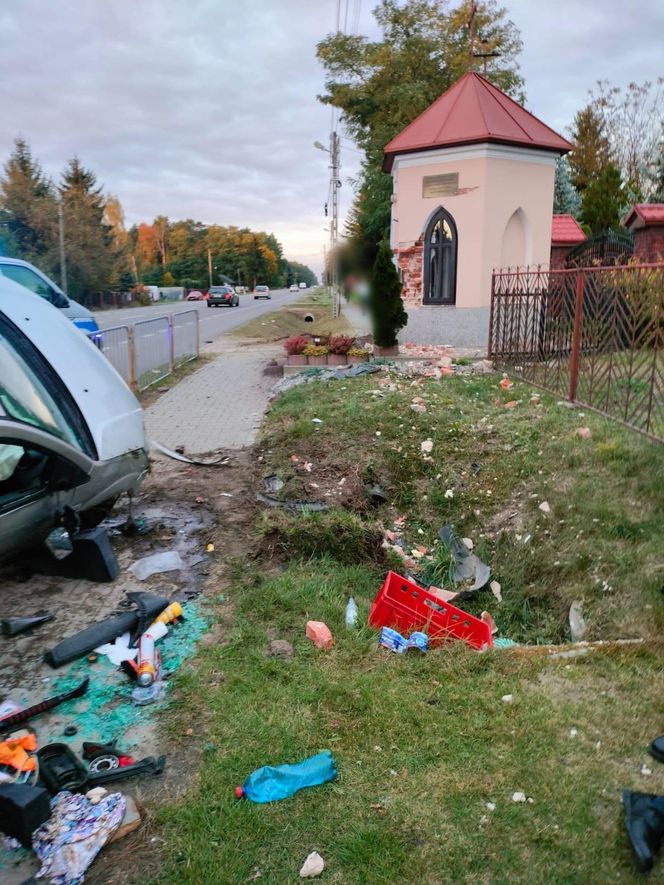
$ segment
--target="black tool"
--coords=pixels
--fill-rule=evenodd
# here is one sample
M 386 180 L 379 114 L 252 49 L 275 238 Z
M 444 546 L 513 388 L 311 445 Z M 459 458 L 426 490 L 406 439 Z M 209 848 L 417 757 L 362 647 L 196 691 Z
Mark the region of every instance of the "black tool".
M 22 616 L 3 619 L 0 623 L 0 628 L 4 636 L 13 636 L 35 627 L 39 626 L 54 619 L 54 615 L 47 611 L 40 611 L 31 616 Z
M 95 773 L 90 773 L 88 779 L 87 784 L 89 788 L 106 784 L 125 779 L 131 777 L 150 774 L 155 775 L 161 774 L 164 769 L 166 761 L 166 755 L 156 757 L 147 757 L 131 765 L 123 766 L 116 768 L 111 768 Z
M 26 722 L 34 716 L 50 710 L 68 700 L 84 696 L 89 684 L 89 679 L 87 676 L 78 686 L 70 691 L 54 696 L 28 708 L 0 719 L 0 732 L 19 724 Z

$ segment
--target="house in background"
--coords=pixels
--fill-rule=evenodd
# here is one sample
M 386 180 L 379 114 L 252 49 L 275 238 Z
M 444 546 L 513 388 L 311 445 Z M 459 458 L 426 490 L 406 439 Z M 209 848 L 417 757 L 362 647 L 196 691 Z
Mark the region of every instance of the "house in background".
M 493 268 L 548 264 L 551 256 L 552 210 L 556 159 L 574 147 L 482 76 L 469 71 L 385 147 L 384 171 L 391 173 L 393 181 L 391 244 L 403 281 L 403 297 L 410 319 L 401 336 L 404 341 L 484 348 L 487 344 Z

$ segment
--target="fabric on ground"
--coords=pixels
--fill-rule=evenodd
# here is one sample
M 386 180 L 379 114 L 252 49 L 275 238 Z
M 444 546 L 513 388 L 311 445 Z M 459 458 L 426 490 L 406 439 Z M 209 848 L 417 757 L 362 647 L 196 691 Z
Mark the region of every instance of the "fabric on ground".
M 37 878 L 48 878 L 53 885 L 78 885 L 83 882 L 86 871 L 98 853 L 122 822 L 126 807 L 126 798 L 120 793 L 111 793 L 94 806 L 84 795 L 61 791 L 51 801 L 51 818 L 33 834 L 33 848 L 42 865 Z

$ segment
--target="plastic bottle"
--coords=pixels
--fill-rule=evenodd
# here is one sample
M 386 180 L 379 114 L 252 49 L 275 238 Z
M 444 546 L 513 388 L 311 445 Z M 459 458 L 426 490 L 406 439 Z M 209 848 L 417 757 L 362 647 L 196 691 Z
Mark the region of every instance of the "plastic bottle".
M 160 622 L 167 625 L 169 622 L 173 621 L 182 616 L 183 612 L 181 605 L 177 602 L 172 603 L 156 618 L 154 623 Z
M 358 611 L 354 598 L 351 596 L 348 601 L 345 613 L 345 622 L 347 627 L 351 628 L 355 627 L 357 623 Z
M 301 789 L 322 784 L 335 779 L 337 775 L 336 764 L 330 751 L 326 750 L 299 763 L 274 766 L 264 766 L 254 771 L 246 780 L 243 786 L 235 788 L 235 793 L 238 798 L 245 797 L 256 803 L 264 803 L 283 799 L 291 796 Z

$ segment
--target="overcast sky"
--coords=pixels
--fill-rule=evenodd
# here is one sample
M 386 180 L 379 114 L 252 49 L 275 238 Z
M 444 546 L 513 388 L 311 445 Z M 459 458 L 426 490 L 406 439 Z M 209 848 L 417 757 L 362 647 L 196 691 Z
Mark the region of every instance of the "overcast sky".
M 56 177 L 66 161 L 75 153 L 121 201 L 129 224 L 163 214 L 174 220 L 192 218 L 207 223 L 232 224 L 275 232 L 288 256 L 320 270 L 326 233 L 323 205 L 327 197 L 327 158 L 312 146 L 315 139 L 328 143 L 331 111 L 315 101 L 323 86 L 323 72 L 315 58 L 315 43 L 334 28 L 336 0 L 5 0 L 0 7 L 2 74 L 0 78 L 0 157 L 6 158 L 18 133 L 25 137 L 48 173 Z M 564 131 L 596 80 L 604 77 L 621 86 L 663 74 L 664 4 L 661 0 L 558 0 L 554 3 L 503 0 L 525 43 L 520 65 L 526 81 L 527 107 L 553 127 Z M 375 34 L 371 0 L 348 0 L 348 30 L 357 19 L 359 33 Z M 358 154 L 343 150 L 343 178 L 357 174 Z M 342 210 L 350 204 L 351 189 L 344 181 Z M 341 0 L 343 22 L 346 0 Z

